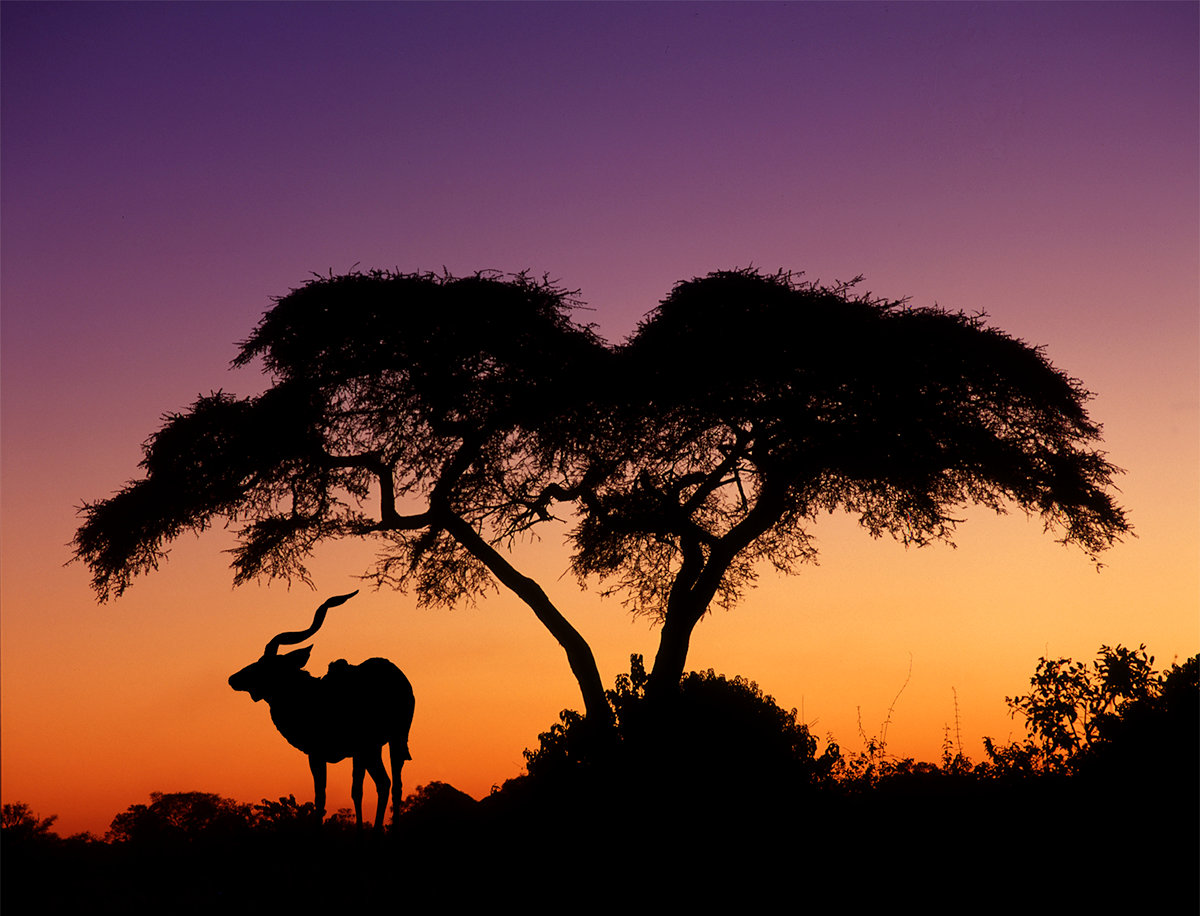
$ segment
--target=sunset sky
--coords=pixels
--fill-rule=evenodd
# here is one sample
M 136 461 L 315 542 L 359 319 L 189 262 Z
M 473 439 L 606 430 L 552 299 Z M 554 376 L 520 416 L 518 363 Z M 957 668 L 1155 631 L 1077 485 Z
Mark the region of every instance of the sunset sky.
M 97 605 L 82 565 L 66 565 L 81 503 L 106 497 L 138 473 L 140 446 L 164 415 L 217 388 L 252 395 L 266 383 L 256 369 L 228 370 L 231 357 L 272 301 L 314 274 L 371 268 L 530 271 L 578 288 L 601 335 L 619 343 L 677 281 L 736 266 L 797 269 L 827 283 L 863 274 L 871 292 L 974 313 L 1034 344 L 1088 388 L 1136 535 L 1106 554 L 1102 571 L 1021 515 L 968 510 L 953 547 L 907 550 L 834 515 L 816 525 L 822 562 L 789 579 L 767 575 L 739 607 L 700 622 L 688 667 L 745 675 L 850 752 L 878 733 L 900 688 L 887 735 L 889 752 L 937 760 L 947 724 L 975 760 L 983 737 L 1020 737 L 1003 699 L 1024 689 L 1040 655 L 1092 658 L 1100 644 L 1146 645 L 1161 666 L 1200 650 L 1200 231 L 1197 3 L 457 4 L 4 3 L 0 8 L 0 253 L 2 260 L 1 776 L 3 801 L 25 801 L 65 833 L 105 830 L 113 815 L 159 791 L 210 791 L 246 802 L 313 793 L 305 759 L 275 732 L 266 709 L 225 683 L 279 631 L 303 628 L 322 598 L 354 589 L 375 553 L 363 544 L 330 545 L 312 564 L 316 590 L 273 582 L 232 589 L 226 530 L 182 538 L 163 567 L 113 603 Z M 441 779 L 478 797 L 522 770 L 522 750 L 580 698 L 563 654 L 526 607 L 504 593 L 453 609 L 418 609 L 408 595 L 367 590 L 333 613 L 312 645 L 315 674 L 336 658 L 390 657 L 406 671 L 418 695 L 406 788 Z M 658 644 L 653 628 L 564 575 L 566 551 L 554 532 L 516 554 L 592 644 L 606 683 Z M 349 763 L 330 772 L 330 809 L 349 805 Z

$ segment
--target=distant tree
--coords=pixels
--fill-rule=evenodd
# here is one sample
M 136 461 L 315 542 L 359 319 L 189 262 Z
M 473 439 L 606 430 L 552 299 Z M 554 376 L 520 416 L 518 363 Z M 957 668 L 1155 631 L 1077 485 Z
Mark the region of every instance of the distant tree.
M 235 366 L 261 360 L 273 386 L 256 399 L 214 392 L 167 421 L 144 445 L 144 476 L 108 499 L 85 505 L 74 554 L 90 567 L 100 600 L 121 594 L 135 575 L 156 568 L 171 540 L 222 517 L 242 526 L 233 564 L 237 583 L 261 576 L 306 578 L 304 560 L 319 542 L 340 537 L 374 537 L 383 548 L 369 575 L 377 584 L 411 589 L 425 603 L 450 604 L 502 584 L 523 599 L 564 649 L 591 719 L 612 719 L 592 650 L 538 584 L 514 568 L 508 550 L 516 539 L 556 519 L 571 520 L 572 569 L 661 623 L 659 647 L 647 686 L 651 694 L 675 692 L 681 681 L 693 629 L 713 603 L 731 607 L 750 585 L 762 563 L 788 573 L 817 554 L 810 526 L 822 512 L 850 511 L 873 537 L 888 534 L 914 546 L 950 538 L 962 507 L 976 502 L 1002 513 L 1008 504 L 1042 516 L 1047 527 L 1094 557 L 1129 529 L 1109 493 L 1115 469 L 1095 447 L 1101 430 L 1086 414 L 1087 392 L 1034 348 L 984 324 L 981 318 L 856 294 L 853 283 L 822 287 L 785 272 L 766 275 L 748 268 L 679 283 L 622 347 L 610 347 L 571 318 L 572 295 L 545 280 L 481 274 L 469 277 L 374 272 L 317 278 L 279 299 L 240 349 Z
M 52 837 L 52 828 L 57 819 L 57 814 L 46 818 L 39 818 L 27 803 L 17 802 L 3 804 L 0 820 L 0 832 L 6 840 L 24 843 Z
M 190 792 L 174 793 L 153 792 L 150 805 L 135 804 L 114 818 L 106 838 L 109 842 L 132 843 L 147 847 L 155 845 L 193 842 L 201 838 L 223 840 L 243 832 L 249 827 L 250 807 L 211 793 Z

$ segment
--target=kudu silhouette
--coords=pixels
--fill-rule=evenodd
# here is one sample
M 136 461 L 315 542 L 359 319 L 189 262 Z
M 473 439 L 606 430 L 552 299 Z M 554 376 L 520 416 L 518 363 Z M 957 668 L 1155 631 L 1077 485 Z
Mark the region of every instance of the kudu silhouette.
M 378 792 L 374 828 L 381 831 L 391 786 L 394 819 L 401 800 L 401 769 L 409 758 L 408 739 L 415 702 L 410 682 L 397 666 L 384 658 L 372 658 L 354 666 L 341 659 L 331 663 L 327 675 L 318 679 L 305 670 L 312 646 L 279 655 L 278 647 L 307 640 L 319 630 L 329 608 L 340 605 L 358 592 L 331 598 L 318 607 L 312 625 L 305 631 L 280 633 L 267 643 L 262 658 L 231 676 L 228 683 L 235 690 L 248 692 L 254 701 L 267 700 L 275 727 L 290 744 L 307 754 L 314 782 L 316 809 L 325 816 L 326 766 L 349 757 L 353 760 L 352 796 L 358 825 L 361 829 L 364 774 L 369 772 Z M 390 780 L 382 759 L 382 745 L 389 745 L 392 774 Z

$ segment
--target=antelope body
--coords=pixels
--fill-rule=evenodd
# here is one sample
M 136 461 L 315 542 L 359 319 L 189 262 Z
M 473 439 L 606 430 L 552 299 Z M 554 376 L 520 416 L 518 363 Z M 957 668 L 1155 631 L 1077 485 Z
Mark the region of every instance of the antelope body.
M 279 655 L 279 645 L 296 643 L 313 636 L 323 622 L 327 610 L 353 597 L 357 592 L 329 599 L 317 610 L 312 626 L 306 631 L 279 634 L 268 643 L 261 658 L 228 678 L 232 689 L 248 692 L 254 701 L 267 700 L 275 726 L 289 743 L 307 755 L 314 782 L 315 807 L 324 816 L 327 765 L 351 757 L 353 764 L 352 796 L 358 824 L 361 828 L 364 774 L 370 773 L 378 794 L 374 827 L 381 831 L 391 788 L 394 817 L 401 799 L 401 769 L 409 758 L 408 739 L 415 703 L 411 684 L 398 667 L 384 658 L 372 658 L 354 666 L 341 659 L 330 664 L 327 675 L 319 679 L 304 670 L 312 646 Z M 382 745 L 388 744 L 392 773 L 390 780 L 382 759 Z

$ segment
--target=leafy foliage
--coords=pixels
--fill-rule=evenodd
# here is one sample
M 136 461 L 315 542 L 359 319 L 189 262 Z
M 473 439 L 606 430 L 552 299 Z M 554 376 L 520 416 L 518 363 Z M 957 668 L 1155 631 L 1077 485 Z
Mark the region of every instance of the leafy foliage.
M 577 374 L 584 379 L 599 346 L 592 332 L 569 322 L 570 295 L 547 281 L 479 275 L 463 277 L 377 272 L 315 279 L 280 299 L 239 351 L 235 366 L 261 360 L 275 384 L 258 398 L 240 399 L 221 391 L 197 400 L 186 413 L 167 415 L 163 428 L 147 441 L 141 465 L 147 474 L 107 500 L 85 505 L 75 553 L 91 567 L 100 599 L 120 595 L 137 574 L 157 567 L 167 544 L 185 530 L 203 530 L 215 515 L 244 523 L 233 562 L 238 583 L 262 575 L 306 580 L 305 559 L 319 540 L 380 533 L 388 543 L 373 574 L 380 583 L 413 586 L 426 601 L 449 603 L 487 587 L 488 580 L 478 561 L 426 515 L 403 522 L 398 508 L 404 500 L 442 501 L 476 526 L 494 525 L 497 538 L 510 538 L 529 526 L 543 509 L 527 501 L 555 460 L 537 435 L 554 427 Z M 373 490 L 381 502 L 377 519 L 369 519 L 360 509 Z

